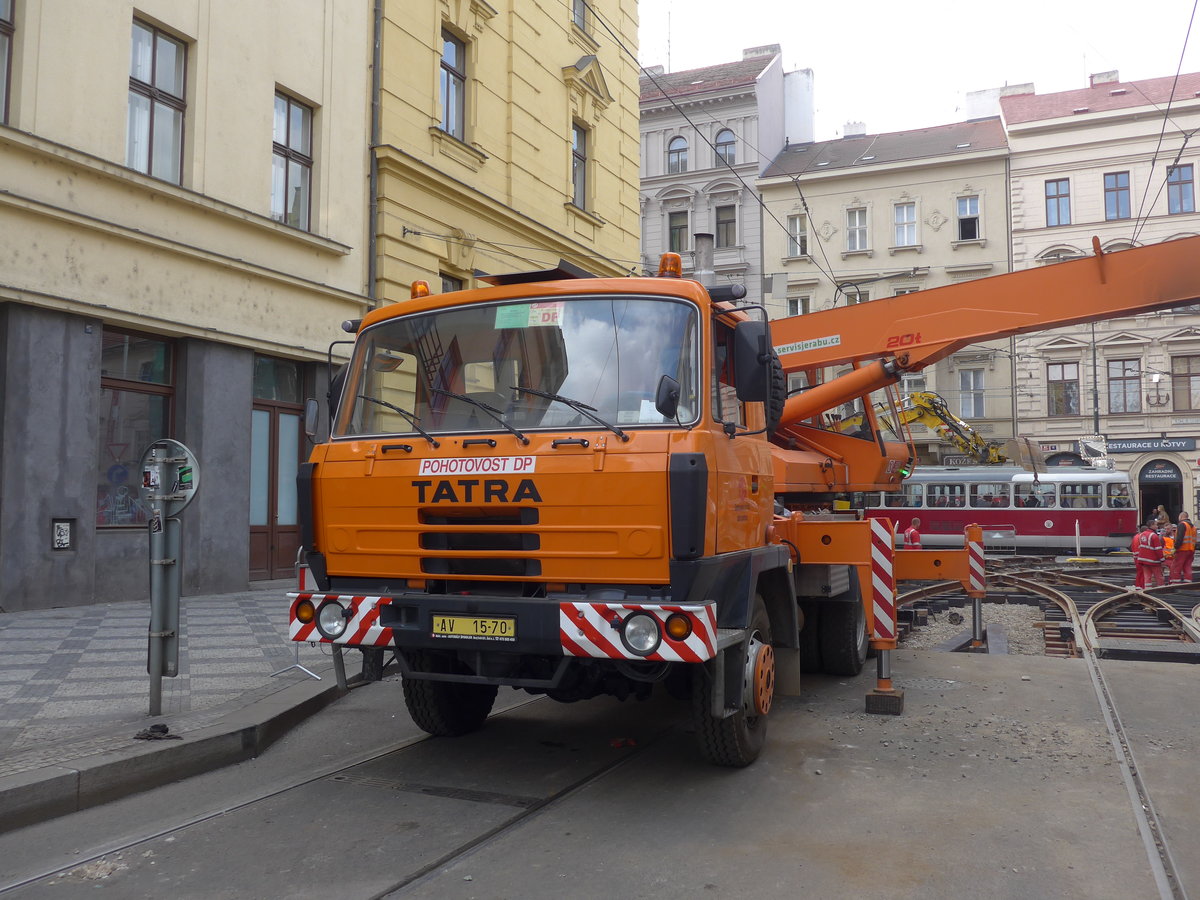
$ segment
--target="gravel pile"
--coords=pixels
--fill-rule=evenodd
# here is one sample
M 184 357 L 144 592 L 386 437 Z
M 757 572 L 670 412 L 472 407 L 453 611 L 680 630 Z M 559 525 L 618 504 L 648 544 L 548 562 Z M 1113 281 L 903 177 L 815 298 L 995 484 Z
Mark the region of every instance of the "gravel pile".
M 1020 604 L 1004 604 L 983 602 L 982 609 L 984 627 L 991 624 L 1003 625 L 1007 633 L 1010 654 L 1033 655 L 1044 655 L 1043 630 L 1034 624 L 1043 620 L 1043 613 L 1039 607 Z M 947 641 L 972 628 L 972 608 L 969 604 L 961 608 L 954 608 L 938 613 L 930 612 L 927 625 L 916 627 L 900 643 L 901 647 L 916 649 L 928 649 Z M 961 617 L 961 622 L 955 617 L 956 624 L 949 620 L 956 615 Z

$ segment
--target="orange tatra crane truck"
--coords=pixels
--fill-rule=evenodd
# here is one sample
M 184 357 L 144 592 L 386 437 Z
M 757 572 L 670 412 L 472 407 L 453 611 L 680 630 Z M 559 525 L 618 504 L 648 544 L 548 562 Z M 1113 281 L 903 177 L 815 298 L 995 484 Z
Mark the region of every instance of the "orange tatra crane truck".
M 743 767 L 760 755 L 775 691 L 795 693 L 803 670 L 853 675 L 861 670 L 870 645 L 880 652 L 879 677 L 867 710 L 899 713 L 903 695 L 892 686 L 888 660 L 895 645 L 894 580 L 960 578 L 976 597 L 982 593 L 982 555 L 969 527 L 963 551 L 894 551 L 887 524 L 826 511 L 843 492 L 894 489 L 913 467 L 912 447 L 882 439 L 871 394 L 969 344 L 992 338 L 1196 302 L 1200 294 L 1200 237 L 1078 260 L 769 323 L 760 307 L 742 306 L 740 286 L 710 288 L 679 277 L 679 259 L 668 253 L 660 277 L 592 278 L 568 268 L 492 278 L 488 287 L 434 296 L 418 282 L 410 300 L 379 308 L 348 327 L 356 344 L 331 393 L 330 439 L 316 444 L 298 479 L 304 564 L 300 591 L 291 594 L 291 638 L 365 650 L 395 649 L 407 707 L 418 726 L 435 735 L 458 735 L 482 726 L 503 684 L 567 702 L 603 695 L 646 697 L 657 681 L 690 700 L 701 750 L 714 763 Z M 826 426 L 824 413 L 856 400 L 869 427 L 854 436 Z M 784 372 L 807 371 L 809 388 L 787 397 Z M 821 384 L 818 372 L 843 363 L 853 368 Z

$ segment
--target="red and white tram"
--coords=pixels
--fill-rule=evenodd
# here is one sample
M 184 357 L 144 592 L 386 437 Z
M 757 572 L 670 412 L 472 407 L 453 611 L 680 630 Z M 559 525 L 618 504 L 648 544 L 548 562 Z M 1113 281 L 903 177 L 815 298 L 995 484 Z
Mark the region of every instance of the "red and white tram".
M 1139 523 L 1127 473 L 1084 467 L 1059 468 L 1036 474 L 1016 466 L 943 467 L 919 467 L 897 492 L 856 494 L 868 518 L 892 518 L 898 535 L 918 516 L 923 547 L 962 547 L 964 528 L 971 523 L 983 526 L 985 546 L 992 551 L 1013 550 L 1041 552 L 1075 551 L 1077 532 L 1079 549 L 1091 552 L 1128 548 Z

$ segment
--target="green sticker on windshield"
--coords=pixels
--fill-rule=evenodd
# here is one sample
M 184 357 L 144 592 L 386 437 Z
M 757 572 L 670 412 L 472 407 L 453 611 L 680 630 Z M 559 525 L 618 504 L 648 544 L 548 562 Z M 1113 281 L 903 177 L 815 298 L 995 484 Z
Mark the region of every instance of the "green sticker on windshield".
M 507 305 L 496 308 L 495 328 L 518 328 L 560 326 L 563 304 L 560 300 L 552 302 Z

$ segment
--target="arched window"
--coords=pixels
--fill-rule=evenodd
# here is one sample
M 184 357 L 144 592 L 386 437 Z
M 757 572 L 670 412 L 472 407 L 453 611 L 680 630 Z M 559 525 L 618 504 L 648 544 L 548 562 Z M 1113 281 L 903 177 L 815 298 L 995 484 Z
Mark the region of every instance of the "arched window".
M 735 136 L 731 130 L 727 129 L 723 129 L 717 134 L 715 142 L 716 155 L 718 164 L 727 164 L 733 166 L 736 162 L 736 141 Z
M 685 138 L 677 136 L 671 139 L 668 145 L 667 162 L 667 174 L 681 174 L 687 172 L 688 164 L 688 145 Z

